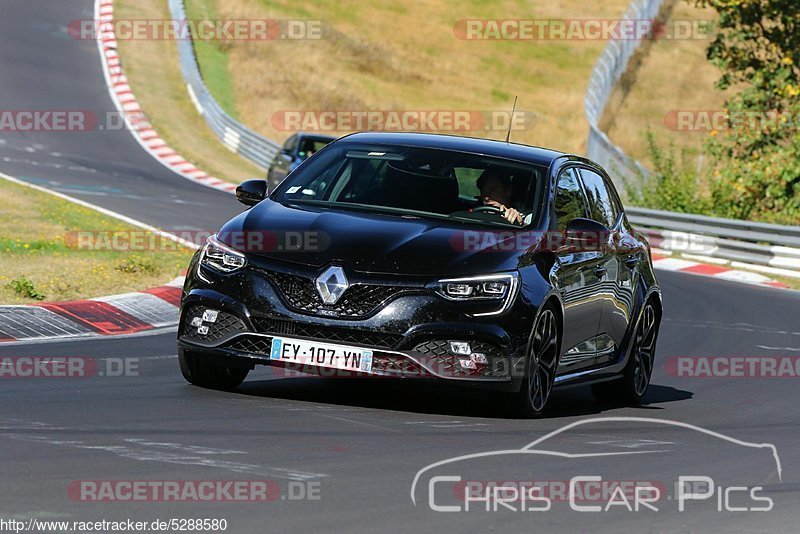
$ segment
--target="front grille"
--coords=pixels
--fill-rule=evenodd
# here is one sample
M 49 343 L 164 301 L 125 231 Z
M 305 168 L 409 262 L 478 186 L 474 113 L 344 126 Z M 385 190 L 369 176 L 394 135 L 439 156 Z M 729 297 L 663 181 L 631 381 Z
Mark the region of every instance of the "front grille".
M 229 343 L 226 347 L 235 350 L 258 354 L 269 355 L 271 351 L 271 344 L 272 340 L 268 338 L 262 338 L 255 336 L 242 336 Z
M 313 279 L 302 276 L 279 272 L 271 271 L 267 274 L 282 298 L 290 308 L 303 313 L 349 318 L 362 318 L 371 315 L 400 295 L 418 293 L 418 289 L 400 286 L 368 284 L 356 283 L 349 287 L 335 304 L 330 305 L 324 304 L 318 293 Z
M 339 327 L 259 317 L 253 317 L 252 320 L 258 332 L 267 334 L 293 336 L 361 345 L 378 348 L 393 348 L 403 340 L 403 336 L 389 333 Z
M 484 354 L 488 360 L 487 364 L 476 364 L 476 369 L 468 369 L 461 366 L 460 359 L 467 359 L 467 356 L 457 356 L 449 353 L 449 340 L 429 340 L 415 346 L 412 350 L 422 356 L 421 360 L 438 374 L 443 376 L 468 377 L 505 378 L 509 376 L 507 362 L 498 346 L 491 343 L 472 341 L 470 345 L 473 353 Z
M 409 358 L 394 354 L 375 354 L 373 357 L 373 372 L 406 377 L 414 377 L 429 376 L 429 374 L 418 364 Z
M 203 312 L 208 308 L 196 305 L 191 307 L 185 315 L 184 321 L 182 325 L 182 336 L 194 342 L 205 344 L 213 344 L 233 336 L 238 333 L 248 331 L 243 321 L 233 314 L 223 311 L 219 311 L 215 323 L 203 322 L 202 325 L 208 328 L 207 334 L 200 334 L 197 327 L 191 326 L 191 321 L 198 317 L 202 318 Z

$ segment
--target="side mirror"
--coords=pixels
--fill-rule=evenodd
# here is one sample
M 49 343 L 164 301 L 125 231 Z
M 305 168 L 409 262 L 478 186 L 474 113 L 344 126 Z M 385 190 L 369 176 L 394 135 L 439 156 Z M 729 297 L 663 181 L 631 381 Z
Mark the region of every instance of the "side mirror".
M 264 199 L 268 193 L 268 184 L 266 180 L 260 179 L 251 179 L 240 184 L 236 189 L 235 194 L 238 201 L 243 204 L 249 206 L 254 206 Z
M 565 231 L 565 236 L 568 241 L 577 244 L 590 247 L 596 245 L 598 249 L 606 243 L 610 232 L 609 228 L 598 222 L 590 219 L 582 218 L 577 218 L 568 222 Z

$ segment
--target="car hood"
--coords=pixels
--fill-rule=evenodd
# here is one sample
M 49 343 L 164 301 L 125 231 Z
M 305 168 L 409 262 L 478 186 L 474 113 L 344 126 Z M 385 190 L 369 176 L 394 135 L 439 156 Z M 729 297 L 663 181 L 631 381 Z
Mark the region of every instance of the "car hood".
M 265 258 L 319 267 L 335 262 L 347 265 L 354 270 L 364 272 L 450 276 L 471 275 L 517 269 L 526 253 L 535 249 L 541 237 L 540 233 L 517 230 L 464 225 L 447 221 L 298 205 L 287 206 L 267 199 L 230 221 L 219 231 L 220 239 L 239 250 Z

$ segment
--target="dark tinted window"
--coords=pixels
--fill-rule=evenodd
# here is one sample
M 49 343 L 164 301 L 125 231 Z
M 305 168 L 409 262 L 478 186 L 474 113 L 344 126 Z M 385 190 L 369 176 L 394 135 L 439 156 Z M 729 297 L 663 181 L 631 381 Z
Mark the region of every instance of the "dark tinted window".
M 520 227 L 538 219 L 546 173 L 544 167 L 484 155 L 418 147 L 389 145 L 365 145 L 341 141 L 331 145 L 300 167 L 280 187 L 272 198 L 282 203 L 306 203 L 346 209 L 354 209 L 396 214 L 400 211 L 413 212 L 414 216 L 430 215 L 470 222 Z M 512 223 L 503 218 L 501 209 L 474 196 L 479 181 L 496 185 L 497 197 L 488 197 L 506 208 L 515 208 L 523 216 Z
M 298 148 L 298 156 L 303 159 L 306 159 L 326 146 L 331 141 L 328 139 L 309 137 L 304 137 Z
M 583 181 L 588 203 L 590 218 L 605 225 L 610 228 L 614 226 L 620 211 L 615 199 L 610 191 L 608 186 L 602 176 L 592 171 L 581 169 L 580 171 Z
M 282 150 L 288 153 L 293 153 L 296 145 L 297 139 L 297 135 L 293 135 L 287 139 L 283 145 Z
M 560 174 L 557 184 L 555 202 L 555 209 L 558 229 L 563 232 L 568 222 L 576 218 L 586 217 L 586 211 L 585 200 L 578 180 L 573 169 L 567 169 Z

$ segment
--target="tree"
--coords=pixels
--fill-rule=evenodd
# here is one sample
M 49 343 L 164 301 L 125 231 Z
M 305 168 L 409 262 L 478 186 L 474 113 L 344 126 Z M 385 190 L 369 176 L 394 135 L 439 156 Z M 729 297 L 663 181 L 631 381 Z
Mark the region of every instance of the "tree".
M 756 218 L 794 224 L 800 219 L 800 0 L 694 0 L 698 6 L 714 8 L 719 14 L 719 32 L 707 49 L 707 57 L 723 71 L 717 84 L 720 89 L 734 88 L 737 92 L 726 104 L 730 119 L 730 128 L 723 134 L 711 138 L 705 147 L 717 162 L 711 189 L 716 208 L 722 215 L 741 218 Z

